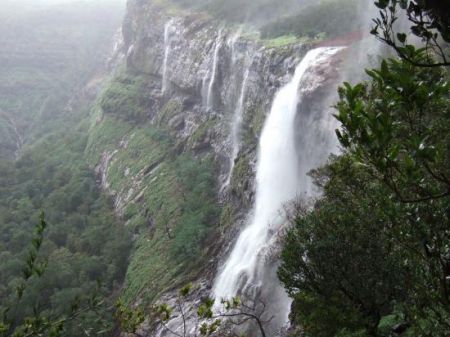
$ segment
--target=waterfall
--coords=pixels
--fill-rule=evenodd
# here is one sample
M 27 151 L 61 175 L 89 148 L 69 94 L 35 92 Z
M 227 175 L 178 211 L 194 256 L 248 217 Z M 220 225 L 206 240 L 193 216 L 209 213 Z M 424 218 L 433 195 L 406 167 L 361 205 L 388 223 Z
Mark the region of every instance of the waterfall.
M 229 39 L 228 44 L 231 49 L 231 55 L 232 67 L 234 67 L 238 60 L 237 56 L 236 47 L 235 49 L 236 44 L 240 38 L 242 29 L 240 27 L 237 32 Z
M 215 45 L 215 47 L 213 59 L 212 71 L 208 88 L 206 102 L 206 106 L 207 110 L 212 109 L 214 104 L 213 97 L 213 91 L 217 73 L 218 68 L 219 52 L 222 45 L 222 32 L 220 29 Z
M 239 154 L 241 138 L 241 129 L 243 120 L 244 106 L 246 97 L 248 81 L 250 74 L 250 69 L 253 63 L 254 58 L 253 51 L 246 50 L 243 52 L 237 49 L 236 45 L 239 41 L 241 34 L 241 27 L 229 40 L 227 44 L 231 51 L 231 63 L 232 75 L 233 81 L 237 84 L 233 88 L 233 92 L 236 92 L 236 98 L 237 98 L 231 121 L 230 144 L 231 145 L 230 164 L 227 176 L 223 179 L 220 190 L 222 192 L 226 190 L 229 187 L 236 160 Z
M 246 63 L 239 97 L 234 113 L 232 123 L 231 133 L 232 147 L 232 151 L 230 159 L 230 168 L 228 176 L 224 186 L 229 186 L 229 185 L 234 168 L 236 159 L 239 153 L 240 148 L 241 136 L 241 129 L 243 118 L 245 98 L 246 94 L 248 81 L 250 73 L 250 69 L 253 62 L 253 57 L 251 57 L 246 59 Z
M 167 69 L 171 48 L 171 36 L 170 36 L 173 24 L 173 19 L 171 19 L 165 24 L 164 31 L 164 58 L 163 62 L 162 79 L 162 93 L 165 94 L 167 89 L 168 82 L 167 77 Z
M 228 259 L 219 274 L 213 288 L 213 294 L 216 299 L 229 298 L 239 293 L 266 293 L 267 303 L 271 303 L 270 314 L 275 315 L 274 320 L 278 328 L 284 325 L 288 319 L 290 300 L 279 283 L 276 274 L 276 263 L 269 266 L 267 260 L 270 250 L 277 238 L 277 232 L 284 226 L 285 218 L 281 212 L 284 205 L 304 192 L 307 188 L 309 178 L 304 173 L 306 168 L 312 169 L 316 166 L 319 159 L 323 162 L 327 158 L 310 158 L 298 155 L 304 150 L 298 147 L 298 135 L 295 128 L 299 98 L 299 92 L 303 85 L 309 86 L 308 80 L 303 79 L 305 72 L 326 61 L 340 49 L 336 48 L 318 48 L 309 52 L 299 64 L 291 81 L 277 92 L 270 113 L 267 118 L 260 138 L 256 179 L 256 194 L 254 208 L 250 223 L 241 233 Z M 301 138 L 311 137 L 300 145 L 323 146 L 315 137 L 315 132 L 320 133 L 310 127 Z M 320 118 L 329 119 L 329 113 L 328 109 Z M 334 138 L 334 131 L 326 130 L 327 135 Z M 301 118 L 304 113 L 300 110 Z M 306 162 L 300 164 L 301 159 Z

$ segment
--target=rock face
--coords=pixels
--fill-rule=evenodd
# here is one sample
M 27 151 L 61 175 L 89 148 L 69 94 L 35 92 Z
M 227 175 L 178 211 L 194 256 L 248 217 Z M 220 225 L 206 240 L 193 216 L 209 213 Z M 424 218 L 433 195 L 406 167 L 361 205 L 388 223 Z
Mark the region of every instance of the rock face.
M 243 126 L 241 141 L 247 141 L 245 149 L 255 145 L 266 113 L 270 108 L 272 98 L 277 89 L 289 79 L 297 63 L 308 49 L 308 46 L 291 46 L 278 50 L 264 48 L 258 41 L 241 37 L 237 31 L 218 27 L 218 23 L 203 15 L 195 13 L 187 13 L 180 10 L 173 11 L 149 1 L 131 1 L 128 5 L 128 10 L 123 29 L 128 67 L 140 74 L 144 74 L 155 79 L 152 94 L 159 102 L 159 109 L 170 101 L 177 101 L 182 107 L 169 121 L 169 127 L 175 130 L 178 136 L 186 139 L 192 136 L 202 122 L 213 119 L 221 121 L 202 139 L 196 140 L 195 147 L 198 151 L 206 150 L 210 145 L 221 165 L 222 179 L 224 183 L 230 170 L 230 152 L 232 148 L 230 132 L 244 82 L 247 87 L 241 103 L 244 107 L 242 119 L 246 122 Z M 249 77 L 244 81 L 245 72 Z M 152 115 L 158 114 L 157 110 Z
M 236 29 L 224 27 L 204 14 L 187 12 L 161 1 L 151 0 L 132 0 L 128 2 L 127 12 L 122 29 L 127 78 L 120 82 L 121 87 L 135 82 L 132 78 L 141 78 L 136 106 L 128 110 L 143 108 L 144 115 L 138 123 L 108 114 L 101 99 L 93 118 L 86 155 L 91 164 L 95 166 L 103 188 L 113 195 L 117 212 L 136 235 L 136 251 L 131 260 L 123 295 L 130 301 L 150 303 L 162 298 L 168 301 L 176 295 L 175 289 L 190 280 L 201 286 L 197 293 L 204 297 L 209 291 L 216 274 L 218 264 L 228 255 L 237 235 L 245 224 L 254 199 L 255 166 L 258 140 L 266 116 L 269 112 L 276 92 L 291 79 L 297 65 L 311 45 L 292 45 L 276 48 L 269 48 L 256 38 L 247 37 Z M 324 68 L 308 90 L 302 108 L 311 105 L 316 112 L 331 73 Z M 122 91 L 115 89 L 112 94 L 106 91 L 104 96 L 115 100 Z M 151 335 L 152 325 L 150 321 L 144 328 L 143 335 Z M 211 175 L 213 184 L 204 186 Z M 190 238 L 195 238 L 195 247 L 189 243 Z M 205 225 L 195 227 L 192 223 Z M 192 167 L 191 173 L 186 167 Z

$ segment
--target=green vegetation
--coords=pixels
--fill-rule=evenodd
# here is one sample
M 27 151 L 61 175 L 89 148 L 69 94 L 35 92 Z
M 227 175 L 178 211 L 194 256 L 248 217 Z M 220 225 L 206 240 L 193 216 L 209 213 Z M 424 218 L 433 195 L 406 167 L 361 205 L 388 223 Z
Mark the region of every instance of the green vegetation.
M 0 303 L 7 303 L 14 295 L 10 289 L 19 283 L 23 266 L 22 259 L 27 253 L 27 247 L 24 243 L 31 242 L 33 225 L 42 209 L 46 209 L 48 225 L 45 241 L 41 250 L 41 259 L 48 261 L 49 266 L 43 275 L 29 286 L 20 301 L 20 306 L 10 313 L 15 319 L 20 320 L 33 314 L 33 308 L 39 308 L 57 313 L 67 313 L 71 302 L 96 288 L 97 280 L 102 280 L 101 293 L 108 297 L 114 291 L 119 289 L 126 270 L 131 240 L 126 230 L 115 218 L 112 209 L 112 200 L 100 194 L 94 174 L 83 162 L 80 149 L 87 140 L 79 133 L 75 132 L 70 135 L 55 134 L 23 154 L 17 162 L 0 161 L 0 256 Z M 77 326 L 68 326 L 65 331 L 66 336 L 77 336 Z
M 215 165 L 212 158 L 205 154 L 200 155 L 193 152 L 202 149 L 202 145 L 215 121 L 208 120 L 201 124 L 190 138 L 188 144 L 180 143 L 176 131 L 183 105 L 175 100 L 169 100 L 156 115 L 152 123 L 150 121 L 155 109 L 148 100 L 147 78 L 126 71 L 117 75 L 110 83 L 98 101 L 84 152 L 89 163 L 93 166 L 101 162 L 105 165 L 104 172 L 108 189 L 120 201 L 116 206 L 128 229 L 138 236 L 128 270 L 122 299 L 127 304 L 139 297 L 149 304 L 163 292 L 187 281 L 201 272 L 202 265 L 208 257 L 207 249 L 218 228 L 218 210 L 216 196 Z
M 324 194 L 313 209 L 299 206 L 299 214 L 286 236 L 279 276 L 294 301 L 293 319 L 306 337 L 383 336 L 449 336 L 450 316 L 450 237 L 449 233 L 450 185 L 450 89 L 448 69 L 442 67 L 441 49 L 435 62 L 431 57 L 433 45 L 427 40 L 437 34 L 434 26 L 421 26 L 433 34 L 419 32 L 428 47 L 419 49 L 407 44 L 402 34 L 398 34 L 399 59 L 384 60 L 379 69 L 367 70 L 370 81 L 352 86 L 346 82 L 339 90 L 340 97 L 336 117 L 342 125 L 337 134 L 344 153 L 312 174 Z M 391 6 L 407 3 L 393 0 L 377 2 L 380 9 L 391 11 Z M 378 37 L 387 36 L 393 27 L 380 25 L 373 33 Z M 415 15 L 422 20 L 434 13 L 418 11 Z
M 95 72 L 101 37 L 87 33 L 92 25 L 60 22 L 60 31 L 52 29 L 35 17 L 30 21 L 36 29 L 39 44 L 56 33 L 63 42 L 61 50 L 50 49 L 43 57 L 30 46 L 25 47 L 26 62 L 14 64 L 16 55 L 2 56 L 0 93 L 0 299 L 0 312 L 12 308 L 0 320 L 0 333 L 9 337 L 16 328 L 24 335 L 80 336 L 80 324 L 69 319 L 85 299 L 88 304 L 81 317 L 86 335 L 106 335 L 112 331 L 113 300 L 121 295 L 115 315 L 124 331 L 135 334 L 145 318 L 144 313 L 162 294 L 202 275 L 218 240 L 218 231 L 228 229 L 247 200 L 251 170 L 250 156 L 243 154 L 236 163 L 231 181 L 232 199 L 220 213 L 217 202 L 216 165 L 209 152 L 209 137 L 219 119 L 203 120 L 187 139 L 175 132 L 184 120 L 182 100 L 169 100 L 161 107 L 147 95 L 154 85 L 151 76 L 122 71 L 111 80 L 95 104 L 84 96 L 67 103 Z M 286 236 L 279 276 L 294 301 L 291 319 L 299 326 L 298 335 L 309 337 L 391 337 L 394 325 L 406 330 L 405 336 L 448 336 L 450 320 L 449 153 L 449 74 L 429 57 L 432 52 L 407 45 L 404 35 L 398 35 L 395 47 L 403 59 L 384 60 L 380 68 L 368 71 L 369 82 L 355 85 L 345 84 L 340 90 L 337 117 L 342 126 L 338 134 L 344 153 L 311 174 L 325 193 L 312 209 L 299 206 L 299 215 Z M 196 6 L 228 21 L 241 22 L 260 9 L 260 18 L 278 19 L 263 28 L 267 46 L 276 48 L 312 38 L 333 37 L 352 30 L 350 11 L 355 1 L 326 1 L 304 8 L 300 14 L 282 22 L 277 16 L 288 13 L 295 0 L 222 1 L 172 0 L 184 6 Z M 264 108 L 255 101 L 245 114 L 243 137 L 245 150 L 252 151 L 264 121 Z M 222 323 L 212 312 L 213 299 L 202 299 L 196 315 L 205 322 L 199 327 L 202 335 L 213 335 Z M 236 317 L 255 320 L 264 336 L 260 316 L 240 309 L 257 308 L 255 302 L 245 306 L 237 298 L 223 302 L 226 312 L 219 318 Z M 190 285 L 181 289 L 176 307 L 157 305 L 156 323 L 166 322 L 176 310 L 186 310 L 185 301 L 194 289 Z M 417 36 L 435 44 L 438 39 L 425 33 L 428 28 L 446 34 L 443 26 L 422 27 L 419 21 Z M 43 209 L 47 214 L 33 235 L 33 227 Z M 101 306 L 87 295 L 94 292 L 104 298 Z M 71 40 L 79 51 L 84 55 L 73 55 L 68 47 Z M 19 148 L 22 152 L 16 161 L 6 160 Z M 52 324 L 49 318 L 60 317 L 68 324 Z M 383 11 L 395 0 L 377 2 Z M 427 10 L 432 19 L 441 24 L 441 16 Z M 137 298 L 144 309 L 131 310 L 125 306 L 136 306 Z M 157 0 L 158 4 L 174 8 L 171 1 Z M 105 23 L 103 33 L 112 31 L 110 24 Z M 19 36 L 7 36 L 9 45 Z M 108 193 L 100 191 L 99 178 Z M 386 28 L 385 22 L 379 22 L 377 29 Z M 72 25 L 83 27 L 73 34 Z M 18 144 L 26 133 L 25 146 Z M 81 23 L 90 18 L 80 14 Z M 33 242 L 30 250 L 24 242 Z
M 327 38 L 331 39 L 343 35 L 361 30 L 357 7 L 361 5 L 358 0 L 323 0 L 319 1 L 301 0 L 258 0 L 252 1 L 232 0 L 153 0 L 153 3 L 163 7 L 169 15 L 175 15 L 183 9 L 194 10 L 208 15 L 224 24 L 235 25 L 242 24 L 247 35 L 253 39 L 261 38 L 264 45 L 270 48 L 276 48 L 296 43 L 317 42 Z
M 250 187 L 249 184 L 251 180 L 253 172 L 250 164 L 250 160 L 249 156 L 240 156 L 237 160 L 233 169 L 233 173 L 230 181 L 232 193 L 239 197 L 244 203 L 248 203 L 251 201 L 247 199 L 245 195 L 248 191 Z
M 184 7 L 194 8 L 198 10 L 204 10 L 220 20 L 224 20 L 230 22 L 260 24 L 289 13 L 292 11 L 292 8 L 297 8 L 303 6 L 306 1 L 292 0 L 279 0 L 275 2 L 271 0 L 256 0 L 252 1 L 232 0 L 170 0 Z
M 287 234 L 283 256 L 283 264 L 279 271 L 279 276 L 294 298 L 297 308 L 296 323 L 306 328 L 311 336 L 334 336 L 344 330 L 351 332 L 364 331 L 370 336 L 375 336 L 380 319 L 392 310 L 392 301 L 403 302 L 406 298 L 405 286 L 411 282 L 411 266 L 405 265 L 403 253 L 395 245 L 394 239 L 389 239 L 389 234 L 384 224 L 391 224 L 393 214 L 403 212 L 402 207 L 391 202 L 386 189 L 371 180 L 371 176 L 348 157 L 344 156 L 331 163 L 324 171 L 317 173 L 317 179 L 327 181 L 324 187 L 325 195 L 318 204 L 315 212 L 302 211 L 302 216 L 298 217 L 294 228 Z
M 209 119 L 199 125 L 199 126 L 189 140 L 189 144 L 191 148 L 200 150 L 206 147 L 209 147 L 210 145 L 208 142 L 208 137 L 210 133 L 211 133 L 214 126 L 215 126 L 217 122 L 218 121 L 213 118 L 214 119 Z
M 27 4 L 21 2 L 3 1 L 0 5 L 0 43 L 2 50 L 0 57 L 0 116 L 0 158 L 13 159 L 15 151 L 34 142 L 53 130 L 64 127 L 77 117 L 68 105 L 69 102 L 103 65 L 111 47 L 111 38 L 119 26 L 123 10 L 123 4 L 109 0 L 75 3 L 57 5 L 46 5 L 34 1 Z
M 243 143 L 249 147 L 256 146 L 258 140 L 264 124 L 266 111 L 263 102 L 259 101 L 260 102 L 253 102 L 250 106 L 246 108 L 243 125 L 245 126 L 243 130 Z
M 265 325 L 269 322 L 263 319 L 265 312 L 265 307 L 257 304 L 255 301 L 240 298 L 236 296 L 230 299 L 221 299 L 220 305 L 214 308 L 216 300 L 212 298 L 197 298 L 199 287 L 189 283 L 177 291 L 174 304 L 163 303 L 159 303 L 152 308 L 151 316 L 158 330 L 178 336 L 185 337 L 191 334 L 188 329 L 192 328 L 192 320 L 195 326 L 196 336 L 213 336 L 219 333 L 222 335 L 232 335 L 233 329 L 237 326 L 246 326 L 249 321 L 253 322 L 258 329 L 262 337 L 266 337 Z M 145 319 L 145 310 L 140 307 L 133 309 L 129 308 L 120 301 L 117 306 L 117 310 L 116 317 L 119 321 L 123 332 L 139 337 L 139 328 Z M 177 329 L 173 329 L 168 323 L 172 320 L 181 317 L 183 324 Z M 191 324 L 187 324 L 187 315 L 194 313 L 194 315 L 188 317 Z M 195 303 L 194 307 L 190 303 Z
M 64 319 L 70 317 L 73 312 L 72 304 L 82 304 L 93 291 L 103 298 L 101 307 L 93 306 L 84 307 L 78 318 L 85 320 L 86 331 L 92 328 L 101 334 L 106 334 L 110 327 L 96 322 L 98 317 L 104 317 L 111 324 L 111 305 L 124 280 L 132 238 L 114 214 L 112 198 L 101 193 L 94 170 L 87 165 L 84 154 L 88 139 L 88 122 L 91 106 L 100 78 L 93 75 L 102 69 L 113 35 L 119 24 L 123 12 L 121 4 L 108 1 L 89 2 L 50 6 L 44 3 L 27 5 L 9 2 L 1 3 L 0 40 L 2 47 L 0 67 L 0 292 L 0 320 L 10 326 L 0 332 L 8 336 L 15 330 L 30 336 L 30 322 L 43 329 L 39 334 L 55 336 L 80 336 L 79 322 L 70 322 L 62 328 L 60 324 L 49 326 L 54 317 Z M 38 241 L 32 233 L 42 209 L 46 212 L 46 230 Z M 39 249 L 38 266 L 28 265 L 38 253 L 26 244 L 32 242 L 35 249 L 38 242 L 43 241 Z M 20 289 L 25 281 L 26 287 L 18 298 L 14 290 Z M 6 321 L 2 311 L 8 308 Z
M 321 37 L 324 38 L 333 38 L 361 28 L 357 26 L 358 18 L 358 11 L 354 8 L 358 6 L 358 1 L 354 0 L 326 0 L 312 4 L 301 10 L 298 14 L 280 19 L 265 25 L 261 29 L 261 36 L 266 39 L 284 36 L 288 34 L 296 37 L 313 38 Z
M 207 252 L 201 247 L 207 247 L 206 241 L 211 239 L 217 229 L 218 210 L 216 202 L 215 169 L 212 159 L 207 156 L 203 158 L 194 157 L 194 154 L 188 151 L 183 154 L 175 154 L 177 146 L 165 130 L 147 124 L 142 127 L 120 128 L 120 121 L 105 114 L 101 123 L 93 127 L 86 151 L 95 164 L 99 158 L 95 154 L 107 151 L 114 154 L 109 164 L 107 181 L 110 189 L 120 196 L 127 196 L 122 200 L 124 208 L 123 216 L 128 228 L 139 235 L 127 274 L 123 299 L 127 304 L 138 296 L 148 301 L 154 300 L 156 296 L 171 287 L 181 284 L 191 277 L 200 272 L 202 263 L 207 257 Z
M 160 126 L 168 125 L 172 118 L 182 111 L 183 106 L 182 105 L 179 101 L 175 100 L 169 100 L 162 108 L 161 110 L 156 117 L 157 123 Z
M 272 39 L 268 39 L 263 41 L 265 46 L 269 48 L 278 48 L 302 42 L 303 41 L 307 41 L 304 39 L 300 39 L 293 35 L 283 35 Z
M 125 73 L 115 76 L 109 86 L 103 94 L 99 102 L 101 108 L 106 114 L 110 114 L 122 120 L 135 123 L 139 123 L 149 118 L 149 111 L 151 106 L 151 102 L 148 95 L 149 89 L 143 76 L 131 75 Z
M 261 33 L 261 37 L 269 47 L 278 47 L 310 40 L 321 40 L 325 38 L 332 38 L 361 29 L 358 23 L 358 10 L 354 10 L 359 6 L 358 0 L 323 0 L 319 1 L 285 0 L 258 0 L 252 1 L 232 0 L 160 0 L 167 6 L 171 3 L 183 7 L 205 12 L 219 20 L 234 24 L 242 23 L 248 25 L 247 30 L 251 27 L 257 28 Z
M 100 298 L 102 289 L 98 286 L 92 291 L 92 296 L 85 293 L 77 293 L 71 289 L 58 299 L 64 302 L 65 311 L 60 311 L 54 304 L 52 308 L 43 305 L 39 301 L 46 300 L 47 295 L 45 291 L 35 295 L 35 303 L 33 309 L 26 316 L 22 315 L 24 302 L 24 298 L 32 291 L 45 275 L 47 270 L 51 270 L 53 266 L 48 264 L 49 261 L 41 258 L 40 254 L 45 238 L 45 231 L 48 226 L 42 212 L 39 223 L 35 227 L 33 237 L 29 245 L 28 252 L 24 255 L 21 269 L 22 273 L 13 283 L 8 285 L 10 292 L 9 298 L 3 302 L 0 308 L 0 336 L 5 337 L 12 336 L 16 337 L 37 336 L 59 336 L 63 334 L 73 335 L 79 332 L 79 326 L 83 324 L 83 331 L 95 331 L 97 335 L 104 335 L 112 329 L 110 316 L 105 314 L 107 310 L 107 301 Z

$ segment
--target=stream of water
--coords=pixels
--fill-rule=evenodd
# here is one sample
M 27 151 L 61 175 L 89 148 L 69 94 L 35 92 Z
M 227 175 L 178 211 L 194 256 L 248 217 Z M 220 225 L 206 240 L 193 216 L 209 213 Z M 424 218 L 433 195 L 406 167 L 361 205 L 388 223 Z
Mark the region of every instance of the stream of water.
M 290 300 L 284 292 L 276 277 L 276 266 L 267 264 L 267 257 L 277 238 L 277 234 L 287 221 L 282 211 L 284 205 L 309 189 L 305 171 L 314 168 L 319 160 L 326 161 L 326 155 L 322 158 L 302 158 L 304 162 L 299 162 L 299 149 L 298 135 L 295 128 L 296 115 L 303 113 L 297 111 L 302 87 L 311 85 L 302 80 L 306 72 L 329 59 L 337 52 L 340 48 L 318 48 L 308 52 L 298 66 L 291 81 L 279 90 L 274 99 L 270 113 L 266 119 L 260 139 L 256 177 L 256 194 L 254 208 L 247 227 L 242 230 L 228 258 L 220 271 L 213 288 L 214 298 L 229 298 L 241 293 L 259 294 L 263 292 L 270 294 L 277 307 L 269 309 L 275 316 L 274 320 L 279 327 L 287 323 L 290 306 Z M 313 129 L 307 131 L 303 137 L 314 137 L 315 133 L 322 134 Z M 314 138 L 302 143 L 314 146 Z M 330 118 L 328 109 L 324 114 L 323 118 Z M 333 130 L 326 130 L 331 135 Z M 245 96 L 245 84 L 243 90 Z
M 162 79 L 162 93 L 165 94 L 167 90 L 168 83 L 167 76 L 168 62 L 170 54 L 171 48 L 171 36 L 170 36 L 173 24 L 173 20 L 169 20 L 165 25 L 164 30 L 164 58 L 163 62 Z
M 206 102 L 206 106 L 207 110 L 212 109 L 214 105 L 214 97 L 213 92 L 217 74 L 218 68 L 219 54 L 222 44 L 222 31 L 220 30 L 217 37 L 214 50 L 213 61 L 212 70 L 210 80 L 208 87 Z

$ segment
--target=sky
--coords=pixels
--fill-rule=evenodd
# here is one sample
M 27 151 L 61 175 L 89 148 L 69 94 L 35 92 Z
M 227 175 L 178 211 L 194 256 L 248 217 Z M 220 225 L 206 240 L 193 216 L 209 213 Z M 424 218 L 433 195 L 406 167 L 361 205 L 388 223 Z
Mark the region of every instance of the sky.
M 17 6 L 24 5 L 30 6 L 43 5 L 54 5 L 77 2 L 90 2 L 99 1 L 97 0 L 0 0 L 0 6 L 3 5 L 13 5 Z M 109 0 L 109 1 L 117 3 L 124 3 L 127 1 L 125 0 Z
M 0 0 L 0 18 L 4 15 L 8 16 L 17 11 L 22 12 L 48 6 L 61 5 L 72 3 L 85 3 L 106 2 L 120 4 L 125 4 L 127 0 Z

